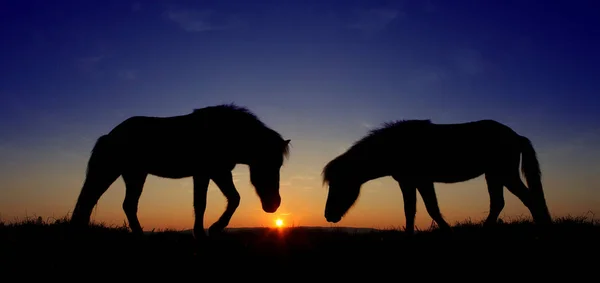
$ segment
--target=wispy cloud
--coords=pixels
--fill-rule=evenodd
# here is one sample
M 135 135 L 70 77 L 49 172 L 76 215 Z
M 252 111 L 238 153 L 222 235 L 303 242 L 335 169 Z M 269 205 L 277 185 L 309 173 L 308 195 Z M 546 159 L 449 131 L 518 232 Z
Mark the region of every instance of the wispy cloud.
M 367 129 L 370 130 L 374 128 L 374 125 L 370 123 L 366 122 L 362 122 L 361 125 L 362 127 Z
M 297 176 L 293 176 L 289 179 L 293 180 L 306 181 L 308 181 L 316 179 L 312 176 L 296 175 Z
M 406 88 L 412 91 L 426 91 L 431 89 L 431 87 L 436 85 L 448 77 L 448 72 L 444 68 L 437 66 L 429 65 L 425 65 L 418 68 L 411 70 L 404 80 L 404 84 Z
M 110 70 L 106 62 L 109 56 L 103 55 L 94 55 L 90 56 L 81 57 L 76 59 L 76 67 L 80 72 L 93 78 L 98 78 L 102 77 L 106 75 L 110 76 L 114 76 L 119 79 L 124 80 L 134 80 L 138 78 L 138 71 L 133 69 Z
M 102 55 L 97 55 L 99 56 L 90 56 L 78 58 L 76 63 L 78 68 L 82 71 L 87 72 L 91 72 L 96 71 L 98 64 L 106 58 L 106 57 Z
M 193 187 L 190 181 L 186 179 L 177 180 L 177 182 L 179 187 L 185 189 L 189 189 L 187 190 L 189 193 L 193 193 Z
M 464 48 L 457 50 L 453 56 L 453 60 L 457 68 L 464 73 L 471 75 L 476 75 L 482 73 L 484 70 L 484 59 L 480 51 L 476 49 L 472 48 Z
M 121 70 L 117 72 L 117 75 L 120 79 L 125 80 L 132 80 L 136 79 L 138 75 L 136 70 Z
M 404 16 L 404 13 L 401 11 L 396 9 L 382 8 L 375 9 L 371 9 L 360 11 L 358 14 L 358 19 L 354 22 L 348 25 L 349 28 L 356 29 L 365 32 L 369 33 L 381 31 L 386 27 L 393 21 L 398 18 Z
M 142 4 L 139 2 L 134 2 L 131 6 L 132 13 L 133 12 L 137 12 L 141 10 L 142 8 Z
M 239 171 L 237 172 L 232 172 L 232 178 L 234 183 L 238 183 L 243 176 L 247 176 L 248 174 L 248 172 L 246 171 L 239 172 Z
M 229 29 L 234 27 L 240 22 L 235 16 L 225 16 L 213 10 L 197 10 L 191 9 L 171 8 L 164 12 L 164 17 L 177 24 L 186 31 L 191 32 L 200 32 Z
M 101 78 L 107 75 L 110 75 L 110 71 L 106 70 L 107 65 L 106 63 L 111 56 L 105 55 L 104 53 L 100 53 L 100 54 L 81 57 L 75 59 L 75 66 L 78 71 L 86 76 L 96 79 Z
M 242 171 L 232 172 L 232 176 L 235 177 L 245 176 L 249 174 L 247 170 L 240 170 Z M 237 169 L 239 168 L 234 168 Z
M 375 180 L 371 180 L 368 184 L 370 185 L 368 186 L 377 187 L 382 187 L 383 185 L 382 181 L 377 179 Z
M 432 13 L 436 12 L 438 9 L 437 5 L 432 3 L 432 0 L 424 0 L 421 2 L 423 6 L 423 9 L 425 12 Z
M 352 143 L 348 143 L 348 144 L 339 145 L 336 149 L 336 156 L 345 152 L 352 146 Z
M 290 188 L 292 185 L 292 183 L 288 181 L 281 181 L 280 184 L 280 188 Z

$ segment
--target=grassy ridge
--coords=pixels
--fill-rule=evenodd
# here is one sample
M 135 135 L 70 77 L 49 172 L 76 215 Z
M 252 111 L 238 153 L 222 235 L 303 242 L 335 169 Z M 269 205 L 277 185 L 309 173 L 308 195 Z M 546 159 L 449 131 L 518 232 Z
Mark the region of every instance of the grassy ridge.
M 452 235 L 445 235 L 435 228 L 419 232 L 412 238 L 397 230 L 376 230 L 360 233 L 353 233 L 346 229 L 297 227 L 278 229 L 273 228 L 231 229 L 216 237 L 211 238 L 198 254 L 194 254 L 194 243 L 192 234 L 180 231 L 161 231 L 148 233 L 142 238 L 135 238 L 125 226 L 118 227 L 94 224 L 86 232 L 75 233 L 70 229 L 66 220 L 44 221 L 40 218 L 8 223 L 0 222 L 0 255 L 3 266 L 31 265 L 58 268 L 65 265 L 76 266 L 100 261 L 109 265 L 124 261 L 132 261 L 161 267 L 170 266 L 181 268 L 187 264 L 202 262 L 203 267 L 222 266 L 225 261 L 228 266 L 246 266 L 252 263 L 267 263 L 271 266 L 287 266 L 300 262 L 323 268 L 334 265 L 345 264 L 363 265 L 377 263 L 384 264 L 393 261 L 404 264 L 422 261 L 433 261 L 445 264 L 454 264 L 461 258 L 477 263 L 509 257 L 514 262 L 521 261 L 529 266 L 536 262 L 568 262 L 589 257 L 597 258 L 600 235 L 600 226 L 597 221 L 584 217 L 555 218 L 555 223 L 547 234 L 540 234 L 535 225 L 528 219 L 519 219 L 501 223 L 492 230 L 482 229 L 481 223 L 467 222 L 456 224 Z

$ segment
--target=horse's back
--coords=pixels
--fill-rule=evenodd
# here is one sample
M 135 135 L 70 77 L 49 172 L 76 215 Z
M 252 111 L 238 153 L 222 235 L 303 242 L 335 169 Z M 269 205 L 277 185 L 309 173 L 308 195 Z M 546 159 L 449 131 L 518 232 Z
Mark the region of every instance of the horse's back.
M 516 145 L 518 135 L 510 128 L 503 124 L 493 120 L 482 120 L 456 124 L 433 124 L 427 136 L 428 141 L 423 141 L 423 144 L 430 147 L 433 152 L 442 152 L 448 155 L 463 156 L 470 154 L 475 156 L 480 155 L 488 155 L 493 152 L 498 152 L 502 147 Z
M 432 124 L 430 128 L 427 132 L 427 138 L 437 140 L 441 142 L 449 142 L 465 144 L 478 144 L 483 145 L 495 141 L 508 139 L 512 139 L 516 134 L 511 128 L 501 123 L 494 120 L 479 120 L 464 123 L 446 124 Z M 456 144 L 452 144 L 452 146 L 457 146 Z
M 123 164 L 131 167 L 142 168 L 154 175 L 166 177 L 182 177 L 190 175 L 192 166 L 200 166 L 204 163 L 209 163 L 215 159 L 210 157 L 218 150 L 211 146 L 211 135 L 199 124 L 185 116 L 161 117 L 134 116 L 125 120 L 115 127 L 108 135 L 115 146 L 113 150 L 118 151 Z
M 470 122 L 453 124 L 432 124 L 417 146 L 419 147 L 418 154 L 414 156 L 414 165 L 429 173 L 434 180 L 441 182 L 456 182 L 474 178 L 482 174 L 502 160 L 507 158 L 518 157 L 516 148 L 518 144 L 517 134 L 507 126 L 494 120 L 482 120 Z
M 161 117 L 141 116 L 132 116 L 122 122 L 112 129 L 109 135 L 122 137 L 125 138 L 137 139 L 146 138 L 165 138 L 165 135 L 175 135 L 174 137 L 184 134 L 191 134 L 193 125 L 186 116 Z

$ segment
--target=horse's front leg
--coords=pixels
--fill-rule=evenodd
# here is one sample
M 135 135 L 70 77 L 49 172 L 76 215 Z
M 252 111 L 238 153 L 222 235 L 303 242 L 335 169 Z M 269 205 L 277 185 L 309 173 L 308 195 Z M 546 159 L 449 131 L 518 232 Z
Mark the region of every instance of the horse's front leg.
M 215 223 L 210 226 L 209 231 L 209 235 L 214 235 L 222 232 L 229 223 L 234 213 L 238 207 L 240 202 L 240 196 L 233 182 L 232 172 L 223 172 L 215 175 L 211 177 L 217 186 L 227 199 L 227 204 L 226 209 L 222 215 Z
M 416 213 L 416 201 L 417 203 L 416 194 L 416 187 L 412 185 L 401 183 L 399 182 L 400 187 L 403 195 L 404 203 L 404 209 L 406 221 L 405 228 L 405 233 L 411 237 L 414 233 L 414 225 Z
M 210 179 L 208 176 L 199 175 L 195 175 L 193 178 L 193 201 L 195 217 L 193 232 L 194 237 L 197 242 L 205 240 L 206 236 L 204 229 L 204 216 L 206 208 L 207 192 Z

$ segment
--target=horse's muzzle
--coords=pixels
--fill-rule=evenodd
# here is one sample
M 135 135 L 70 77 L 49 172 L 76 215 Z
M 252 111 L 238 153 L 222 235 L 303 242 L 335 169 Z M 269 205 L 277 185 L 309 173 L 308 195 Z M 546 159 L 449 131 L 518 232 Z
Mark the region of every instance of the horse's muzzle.
M 342 219 L 338 217 L 336 218 L 326 218 L 327 221 L 331 223 L 337 223 Z
M 276 198 L 267 202 L 262 202 L 262 206 L 263 210 L 267 213 L 273 213 L 277 211 L 280 206 L 281 202 L 281 198 L 279 197 L 277 198 Z
M 328 222 L 332 223 L 336 223 L 340 221 L 341 219 L 341 217 L 339 216 L 334 216 L 330 214 L 332 213 L 325 213 L 325 217 L 327 221 Z

